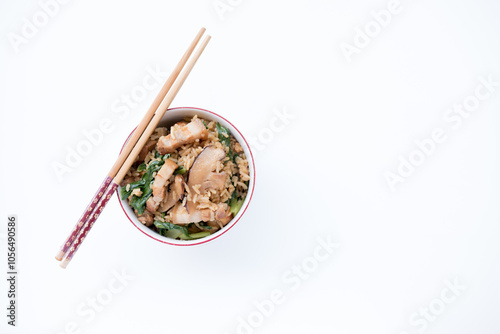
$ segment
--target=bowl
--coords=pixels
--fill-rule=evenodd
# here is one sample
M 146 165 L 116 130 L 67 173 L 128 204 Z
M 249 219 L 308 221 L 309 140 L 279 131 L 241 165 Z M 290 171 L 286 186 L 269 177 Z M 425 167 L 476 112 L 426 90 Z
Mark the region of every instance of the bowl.
M 255 166 L 253 156 L 250 147 L 241 132 L 231 123 L 223 117 L 213 112 L 204 109 L 191 107 L 176 108 L 168 109 L 159 123 L 158 127 L 169 127 L 187 117 L 191 117 L 197 115 L 201 118 L 218 122 L 223 126 L 229 129 L 230 132 L 241 145 L 248 160 L 250 177 L 248 188 L 248 192 L 241 208 L 237 214 L 226 226 L 214 233 L 204 238 L 192 240 L 177 240 L 163 236 L 154 231 L 140 222 L 126 200 L 122 200 L 120 196 L 121 187 L 118 186 L 117 193 L 120 204 L 129 221 L 140 231 L 149 237 L 155 240 L 166 244 L 180 246 L 191 246 L 206 243 L 219 237 L 231 229 L 241 218 L 245 212 L 251 200 L 254 191 L 255 183 Z

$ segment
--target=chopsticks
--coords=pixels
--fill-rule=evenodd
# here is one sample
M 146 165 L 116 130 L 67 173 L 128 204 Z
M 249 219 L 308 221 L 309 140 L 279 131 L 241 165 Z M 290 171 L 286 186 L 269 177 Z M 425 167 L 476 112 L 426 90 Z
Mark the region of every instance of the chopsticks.
M 202 28 L 164 85 L 143 119 L 123 149 L 120 155 L 80 219 L 73 229 L 58 253 L 55 258 L 60 261 L 66 255 L 60 267 L 66 268 L 102 211 L 134 162 L 137 156 L 153 132 L 185 81 L 208 43 L 211 37 L 207 35 L 202 42 L 198 49 L 190 60 L 188 60 L 205 31 L 204 27 Z

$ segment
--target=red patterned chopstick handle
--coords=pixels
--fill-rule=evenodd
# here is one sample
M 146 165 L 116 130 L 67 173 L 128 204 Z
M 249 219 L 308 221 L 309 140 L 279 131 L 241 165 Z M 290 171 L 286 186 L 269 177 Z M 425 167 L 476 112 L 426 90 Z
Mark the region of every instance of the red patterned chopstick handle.
M 71 233 L 68 237 L 65 242 L 61 247 L 61 249 L 57 255 L 56 254 L 56 259 L 60 261 L 71 246 L 83 226 L 89 218 L 98 203 L 102 197 L 104 193 L 112 181 L 112 177 L 107 176 L 102 183 L 98 189 L 96 193 L 78 221 L 78 222 L 74 227 Z
M 118 186 L 116 183 L 112 182 L 95 209 L 92 213 L 90 219 L 86 221 L 84 225 L 73 244 L 70 248 L 65 259 L 61 264 L 62 267 L 65 268 L 71 260 L 74 255 L 82 243 L 97 219 L 112 196 Z

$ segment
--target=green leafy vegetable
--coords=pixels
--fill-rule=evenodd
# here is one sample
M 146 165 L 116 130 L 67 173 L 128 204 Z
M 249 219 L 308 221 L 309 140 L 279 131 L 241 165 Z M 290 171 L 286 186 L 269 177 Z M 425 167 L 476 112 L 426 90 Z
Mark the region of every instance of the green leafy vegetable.
M 189 237 L 189 233 L 186 226 L 177 225 L 169 222 L 154 221 L 154 225 L 160 230 L 176 230 L 181 232 L 184 236 Z
M 239 199 L 231 204 L 230 212 L 233 213 L 233 216 L 236 216 L 237 212 L 238 213 L 242 206 L 244 201 L 242 200 L 244 199 Z
M 142 191 L 142 195 L 140 196 L 133 195 L 130 201 L 130 205 L 137 211 L 139 215 L 143 214 L 146 206 L 146 202 L 152 194 L 151 186 L 153 181 L 153 173 L 157 172 L 163 166 L 164 162 L 163 160 L 155 160 L 150 163 L 146 171 L 143 175 L 141 179 L 135 182 L 130 183 L 130 187 L 121 187 L 121 197 L 123 200 L 129 197 L 134 189 L 138 188 Z M 127 192 L 127 188 L 129 189 Z
M 208 127 L 205 121 L 203 119 L 202 121 L 206 129 L 208 129 Z
M 183 166 L 178 167 L 174 172 L 174 175 L 181 174 L 179 175 L 184 175 L 187 171 L 187 169 Z
M 218 136 L 219 140 L 223 143 L 228 147 L 230 147 L 230 133 L 228 129 L 222 126 L 217 122 L 216 125 L 216 127 L 218 131 Z
M 200 223 L 200 226 L 204 228 L 205 229 L 209 229 L 209 230 L 213 229 L 212 226 L 202 223 Z
M 199 232 L 190 234 L 190 238 L 188 239 L 197 239 L 205 237 L 210 235 L 211 233 L 207 231 L 202 231 L 204 232 Z
M 243 199 L 238 199 L 236 195 L 236 190 L 234 190 L 231 198 L 229 201 L 230 211 L 235 217 L 237 213 L 238 213 L 242 206 L 244 201 Z
M 228 129 L 222 126 L 217 122 L 216 127 L 218 131 L 218 137 L 221 142 L 229 148 L 229 151 L 227 155 L 230 159 L 230 160 L 235 161 L 235 159 L 238 155 L 232 151 L 230 144 L 230 133 Z
M 155 157 L 156 159 L 160 159 L 160 157 L 162 161 L 164 161 L 168 158 L 170 158 L 170 154 L 161 155 L 156 149 L 155 151 Z
M 129 184 L 130 186 L 128 191 L 126 190 L 128 186 L 128 185 L 124 187 L 121 188 L 121 196 L 122 200 L 124 200 L 129 197 L 134 189 L 143 187 L 144 185 L 144 181 L 142 178 L 141 180 L 134 182 L 133 182 Z
M 149 164 L 146 174 L 147 173 L 148 173 L 152 175 L 155 172 L 159 171 L 163 165 L 164 163 L 164 161 L 160 161 L 157 160 L 153 161 Z
M 137 171 L 140 172 L 146 170 L 146 165 L 145 163 L 141 163 L 137 168 Z
M 162 235 L 169 238 L 175 239 L 179 238 L 184 235 L 183 234 L 182 231 L 176 230 L 172 230 L 160 229 L 159 232 Z
M 155 221 L 154 224 L 158 229 L 160 234 L 167 237 L 174 238 L 174 239 L 179 238 L 185 240 L 189 240 L 202 238 L 210 235 L 210 232 L 205 231 L 191 234 L 188 231 L 187 227 L 178 225 L 168 222 Z
M 147 187 L 146 191 L 143 191 L 143 194 L 139 197 L 135 195 L 134 195 L 130 201 L 130 205 L 135 209 L 136 209 L 139 215 L 141 215 L 144 213 L 147 201 L 152 194 L 152 191 L 149 184 Z

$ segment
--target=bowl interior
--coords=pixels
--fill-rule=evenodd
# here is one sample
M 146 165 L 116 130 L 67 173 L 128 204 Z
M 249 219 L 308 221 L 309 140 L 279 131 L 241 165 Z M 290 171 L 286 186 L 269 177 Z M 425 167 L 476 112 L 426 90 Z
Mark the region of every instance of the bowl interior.
M 137 218 L 133 210 L 129 205 L 126 199 L 122 200 L 119 196 L 118 197 L 123 210 L 131 222 L 141 231 L 150 237 L 161 242 L 173 245 L 194 245 L 204 243 L 219 237 L 233 227 L 243 214 L 248 206 L 254 191 L 255 181 L 255 169 L 253 157 L 250 148 L 248 144 L 240 132 L 228 121 L 222 117 L 214 113 L 207 110 L 188 107 L 183 108 L 174 108 L 167 111 L 158 125 L 160 127 L 169 127 L 177 122 L 182 120 L 186 117 L 190 117 L 197 115 L 202 118 L 219 122 L 223 126 L 229 129 L 232 134 L 242 147 L 247 158 L 249 165 L 250 178 L 248 192 L 242 207 L 236 216 L 222 229 L 204 238 L 193 240 L 177 240 L 162 236 L 141 223 Z M 121 187 L 118 187 L 118 195 L 120 195 Z

